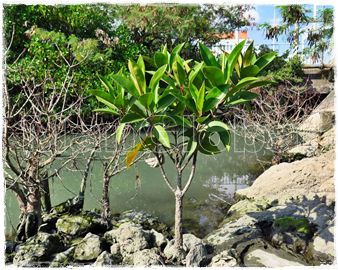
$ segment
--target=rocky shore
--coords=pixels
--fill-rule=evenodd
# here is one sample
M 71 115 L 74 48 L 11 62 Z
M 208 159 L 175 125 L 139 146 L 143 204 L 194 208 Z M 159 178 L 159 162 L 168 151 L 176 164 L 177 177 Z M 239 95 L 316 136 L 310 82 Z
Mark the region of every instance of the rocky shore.
M 271 167 L 256 179 L 252 186 L 237 192 L 236 197 L 237 202 L 224 214 L 224 218 L 218 229 L 201 239 L 192 234 L 183 234 L 185 258 L 181 264 L 188 266 L 263 266 L 270 267 L 333 264 L 335 260 L 334 233 L 335 211 L 334 163 L 335 155 L 335 139 L 334 110 L 332 106 L 333 95 L 329 95 L 324 104 L 310 116 L 311 126 L 317 130 L 316 136 L 309 136 L 305 131 L 302 143 L 289 151 L 284 158 L 289 161 Z M 115 216 L 107 223 L 102 221 L 98 212 L 90 211 L 70 214 L 60 207 L 56 207 L 52 213 L 44 216 L 38 234 L 21 243 L 6 242 L 6 263 L 18 266 L 44 266 L 57 267 L 83 265 L 103 266 L 126 265 L 142 266 L 165 265 L 173 266 L 177 264 L 173 256 L 173 243 L 171 229 L 156 218 L 141 212 L 128 211 Z

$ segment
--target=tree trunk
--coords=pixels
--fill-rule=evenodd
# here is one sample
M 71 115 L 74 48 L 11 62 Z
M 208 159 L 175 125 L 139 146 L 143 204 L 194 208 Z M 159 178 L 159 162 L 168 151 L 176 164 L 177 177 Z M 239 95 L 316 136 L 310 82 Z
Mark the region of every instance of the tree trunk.
M 105 173 L 103 179 L 103 185 L 102 202 L 102 218 L 107 222 L 110 215 L 110 210 L 109 193 L 109 184 L 110 180 L 109 176 Z
M 44 212 L 48 213 L 51 209 L 52 208 L 50 196 L 49 180 L 47 176 L 48 175 L 45 175 L 41 183 L 42 194 L 41 195 L 41 201 L 43 208 Z
M 175 247 L 178 252 L 181 252 L 183 248 L 182 226 L 182 220 L 183 202 L 182 204 L 183 199 L 183 195 L 181 191 L 182 190 L 177 189 L 175 193 L 175 230 L 174 228 L 175 236 Z
M 28 238 L 36 234 L 38 230 L 39 225 L 41 224 L 41 209 L 40 192 L 39 187 L 35 186 L 33 186 L 29 188 L 29 193 L 27 203 L 27 212 L 25 228 L 26 237 Z

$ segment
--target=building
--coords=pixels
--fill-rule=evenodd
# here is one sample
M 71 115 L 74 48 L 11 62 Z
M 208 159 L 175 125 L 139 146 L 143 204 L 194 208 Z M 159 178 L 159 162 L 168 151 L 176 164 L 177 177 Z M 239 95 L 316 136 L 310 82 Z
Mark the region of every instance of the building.
M 244 40 L 246 40 L 245 48 L 249 45 L 252 40 L 249 39 L 249 36 L 247 31 L 234 31 L 236 32 L 215 34 L 214 36 L 219 39 L 219 42 L 218 42 L 212 46 L 212 50 L 215 54 L 220 55 L 223 51 L 227 52 L 231 52 L 234 47 L 239 43 Z

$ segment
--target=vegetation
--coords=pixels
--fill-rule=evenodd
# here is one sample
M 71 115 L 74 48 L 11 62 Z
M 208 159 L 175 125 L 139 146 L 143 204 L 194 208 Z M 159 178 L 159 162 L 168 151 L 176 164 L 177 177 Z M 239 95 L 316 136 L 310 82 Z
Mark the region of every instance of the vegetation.
M 175 259 L 180 262 L 184 259 L 182 232 L 183 200 L 195 177 L 198 156 L 214 155 L 229 151 L 231 134 L 238 131 L 231 123 L 254 126 L 256 130 L 245 135 L 257 140 L 258 135 L 275 132 L 273 139 L 290 132 L 285 126 L 296 124 L 308 114 L 320 99 L 313 92 L 306 90 L 300 55 L 289 57 L 288 52 L 279 56 L 265 45 L 256 50 L 253 44 L 239 43 L 231 52 L 214 55 L 209 48 L 217 42 L 219 34 L 229 33 L 252 25 L 252 19 L 248 14 L 254 8 L 248 5 L 228 6 L 203 5 L 189 6 L 178 5 L 124 6 L 97 4 L 56 6 L 34 5 L 7 5 L 4 9 L 6 83 L 4 87 L 4 160 L 6 189 L 14 193 L 18 201 L 21 214 L 16 240 L 22 242 L 37 233 L 45 214 L 76 212 L 83 210 L 88 181 L 95 163 L 101 162 L 102 190 L 100 201 L 102 205 L 100 222 L 109 227 L 113 211 L 109 199 L 110 188 L 113 177 L 132 166 L 142 159 L 150 166 L 160 170 L 163 180 L 175 197 Z M 283 26 L 264 26 L 270 39 L 287 33 L 295 51 L 299 51 L 299 37 L 303 31 L 301 26 L 311 22 L 303 5 L 281 7 Z M 324 9 L 317 20 L 323 30 L 314 29 L 308 35 L 309 53 L 319 60 L 329 50 L 333 31 L 333 9 Z M 50 188 L 51 181 L 58 180 L 60 172 L 68 170 L 81 173 L 81 182 L 74 198 L 53 207 Z M 287 219 L 276 220 L 276 226 L 293 225 L 297 231 L 307 233 L 305 221 L 294 222 Z M 275 152 L 282 152 L 280 145 L 276 141 Z M 168 170 L 175 171 L 176 176 L 170 179 Z
M 282 35 L 287 35 L 287 39 L 291 46 L 293 53 L 297 54 L 301 53 L 299 45 L 300 45 L 300 37 L 302 34 L 306 34 L 306 39 L 309 46 L 304 52 L 311 56 L 316 61 L 321 60 L 323 64 L 324 53 L 333 48 L 333 8 L 325 8 L 320 11 L 318 18 L 312 18 L 309 14 L 310 10 L 303 5 L 287 5 L 278 7 L 282 17 L 282 25 L 273 25 L 266 23 L 261 24 L 260 27 L 266 31 L 266 37 L 269 39 L 277 38 Z M 305 27 L 311 23 L 314 24 L 308 29 Z
M 249 89 L 271 83 L 258 75 L 275 57 L 275 53 L 268 53 L 256 59 L 252 43 L 245 53 L 241 54 L 245 41 L 237 45 L 229 55 L 224 53 L 217 59 L 205 45 L 199 44 L 202 63 L 181 58 L 180 52 L 184 44 L 179 45 L 169 52 L 166 45 L 151 58 L 147 58 L 149 69 L 140 55 L 137 62 L 128 61 L 129 72 L 126 76 L 120 73 L 110 75 L 105 81 L 106 91 L 96 91 L 92 92 L 106 107 L 95 110 L 122 116 L 121 123 L 117 130 L 117 138 L 118 143 L 126 125 L 132 125 L 139 138 L 139 142 L 127 155 L 126 160 L 127 166 L 131 165 L 140 150 L 148 150 L 152 152 L 162 173 L 163 179 L 175 196 L 176 205 L 175 218 L 175 244 L 177 260 L 182 260 L 183 241 L 182 234 L 183 197 L 191 184 L 195 174 L 198 153 L 209 155 L 214 155 L 221 152 L 220 146 L 214 142 L 216 135 L 228 152 L 230 147 L 230 129 L 221 119 L 217 112 L 218 108 L 226 109 L 228 107 L 247 103 L 258 96 Z M 169 157 L 176 172 L 176 180 L 169 179 L 163 167 L 164 155 Z M 184 171 L 191 164 L 189 176 L 185 182 Z

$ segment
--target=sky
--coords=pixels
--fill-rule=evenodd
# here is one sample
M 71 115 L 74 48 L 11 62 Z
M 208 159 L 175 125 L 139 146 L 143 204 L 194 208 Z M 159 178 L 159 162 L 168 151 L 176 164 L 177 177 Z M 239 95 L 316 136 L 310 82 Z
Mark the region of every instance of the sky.
M 255 5 L 256 22 L 257 26 L 258 24 L 267 23 L 265 22 L 272 24 L 274 23 L 274 5 Z M 265 38 L 264 31 L 262 30 L 258 30 L 257 27 L 253 27 L 248 29 L 249 38 L 253 40 L 255 40 L 254 41 L 256 45 L 265 44 L 271 44 L 274 42 L 271 40 L 269 40 Z M 276 49 L 278 49 L 278 47 L 283 51 L 288 47 L 287 42 L 286 36 L 285 35 L 280 37 L 276 43 L 281 43 L 278 45 L 276 45 Z M 276 24 L 281 23 L 281 17 L 278 8 L 275 9 L 276 17 Z M 306 5 L 308 9 L 310 9 L 312 14 L 314 5 Z M 323 8 L 324 7 L 329 7 L 327 6 L 317 6 L 317 10 L 319 10 Z

